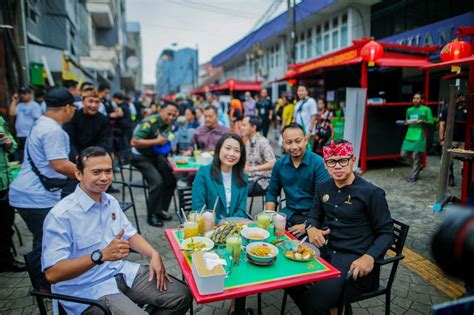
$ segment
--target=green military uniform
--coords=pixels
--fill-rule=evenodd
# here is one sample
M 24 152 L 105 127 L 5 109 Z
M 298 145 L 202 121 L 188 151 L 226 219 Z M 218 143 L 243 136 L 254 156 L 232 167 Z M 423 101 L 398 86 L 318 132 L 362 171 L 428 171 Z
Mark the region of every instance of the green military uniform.
M 426 152 L 426 139 L 424 129 L 424 124 L 412 124 L 408 126 L 408 130 L 402 145 L 402 151 L 421 152 Z M 408 108 L 406 115 L 406 120 L 421 120 L 429 124 L 433 124 L 433 116 L 430 108 L 423 105 L 418 108 L 414 106 Z
M 141 123 L 136 126 L 133 138 L 138 139 L 155 139 L 160 134 L 166 138 L 172 137 L 172 126 L 170 125 L 163 124 L 161 116 L 159 114 L 155 114 L 143 119 Z M 137 151 L 144 156 L 151 157 L 156 157 L 156 154 L 152 147 L 145 148 L 136 148 Z
M 2 145 L 0 145 L 0 191 L 4 191 L 4 190 L 8 189 L 9 185 L 12 181 L 12 176 L 9 170 L 8 163 L 8 154 L 13 154 L 17 148 L 17 144 L 8 129 L 7 123 L 5 121 L 1 116 L 0 119 L 0 133 L 6 134 L 11 141 L 12 141 L 12 145 L 8 148 L 6 148 Z
M 176 179 L 171 168 L 168 164 L 165 156 L 157 154 L 154 150 L 152 146 L 142 148 L 134 147 L 132 159 L 132 165 L 140 171 L 145 179 L 150 191 L 147 205 L 148 217 L 148 223 L 155 226 L 159 226 L 151 223 L 155 215 L 162 218 L 168 216 L 162 212 L 167 212 L 176 186 Z M 173 137 L 171 124 L 164 124 L 160 114 L 156 114 L 145 118 L 135 129 L 133 138 L 138 140 L 141 139 L 156 139 L 159 134 L 171 141 Z

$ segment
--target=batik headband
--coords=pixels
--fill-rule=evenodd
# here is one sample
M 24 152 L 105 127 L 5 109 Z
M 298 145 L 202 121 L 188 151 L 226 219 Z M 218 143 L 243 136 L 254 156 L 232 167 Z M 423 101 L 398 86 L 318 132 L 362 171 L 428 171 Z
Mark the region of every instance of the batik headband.
M 324 160 L 328 159 L 334 156 L 353 156 L 354 152 L 352 143 L 348 142 L 337 144 L 332 140 L 330 144 L 326 146 L 323 147 L 323 152 Z

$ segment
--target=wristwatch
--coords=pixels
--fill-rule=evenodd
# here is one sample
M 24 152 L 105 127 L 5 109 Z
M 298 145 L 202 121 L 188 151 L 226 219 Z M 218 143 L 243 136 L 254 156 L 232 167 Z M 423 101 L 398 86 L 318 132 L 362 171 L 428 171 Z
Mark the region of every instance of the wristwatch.
M 102 252 L 98 249 L 94 251 L 93 251 L 91 255 L 91 259 L 95 264 L 99 265 L 103 264 L 102 257 L 103 259 L 103 255 Z

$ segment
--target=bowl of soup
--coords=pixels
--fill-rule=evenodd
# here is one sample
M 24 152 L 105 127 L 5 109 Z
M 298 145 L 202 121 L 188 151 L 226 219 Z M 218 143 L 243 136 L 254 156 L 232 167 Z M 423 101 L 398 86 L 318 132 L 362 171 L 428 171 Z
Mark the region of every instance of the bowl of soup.
M 244 241 L 244 244 L 247 244 L 255 242 L 264 242 L 269 239 L 270 235 L 270 233 L 266 230 L 261 228 L 255 227 L 248 227 L 241 230 L 241 235 Z

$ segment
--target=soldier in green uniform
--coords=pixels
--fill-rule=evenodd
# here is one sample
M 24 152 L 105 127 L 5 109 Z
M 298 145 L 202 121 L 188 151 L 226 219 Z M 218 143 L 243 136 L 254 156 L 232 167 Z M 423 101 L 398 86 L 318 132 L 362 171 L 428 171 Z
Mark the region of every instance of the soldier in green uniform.
M 429 124 L 433 124 L 433 116 L 430 108 L 423 105 L 423 97 L 421 93 L 415 93 L 413 97 L 413 106 L 407 109 L 405 126 L 406 124 L 408 127 L 407 133 L 403 142 L 401 150 L 401 157 L 410 161 L 413 165 L 412 174 L 407 179 L 408 182 L 416 182 L 419 174 L 422 169 L 422 155 L 426 150 L 425 126 Z
M 167 213 L 176 185 L 176 179 L 171 169 L 166 160 L 166 152 L 156 153 L 169 144 L 172 139 L 172 125 L 178 114 L 178 108 L 176 104 L 167 102 L 161 110 L 159 114 L 152 115 L 144 119 L 135 129 L 133 137 L 131 141 L 132 149 L 132 165 L 136 167 L 142 174 L 148 184 L 150 192 L 147 208 L 147 221 L 151 226 L 160 227 L 164 226 L 162 220 L 171 220 L 171 216 Z

